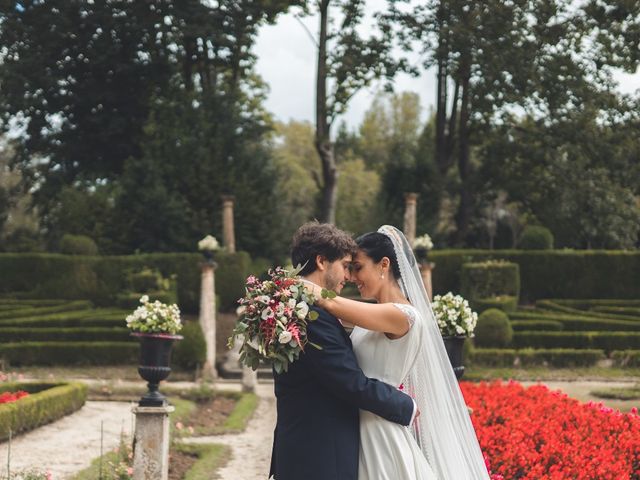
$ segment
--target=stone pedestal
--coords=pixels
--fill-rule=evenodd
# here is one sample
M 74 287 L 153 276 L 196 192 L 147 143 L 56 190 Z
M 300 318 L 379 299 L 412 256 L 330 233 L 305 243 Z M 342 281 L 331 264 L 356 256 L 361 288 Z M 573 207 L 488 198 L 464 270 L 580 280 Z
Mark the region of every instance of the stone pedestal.
M 249 392 L 254 393 L 256 388 L 257 382 L 257 371 L 252 370 L 250 367 L 244 366 L 242 368 L 242 392 Z
M 132 410 L 136 419 L 135 428 L 133 460 L 133 480 L 167 480 L 169 463 L 169 414 L 174 411 L 174 407 L 170 406 L 160 407 L 146 407 L 134 406 Z
M 233 212 L 234 204 L 234 197 L 230 195 L 222 195 L 223 205 L 222 217 L 223 223 L 223 239 L 224 245 L 229 253 L 235 253 L 236 250 L 235 245 L 235 237 L 234 216 Z
M 403 232 L 412 248 L 416 237 L 417 203 L 418 193 L 405 193 L 405 204 L 404 223 Z
M 216 309 L 215 286 L 215 275 L 214 275 L 216 263 L 208 261 L 202 263 L 201 287 L 199 321 L 201 327 L 205 338 L 206 346 L 206 360 L 203 369 L 203 376 L 207 379 L 213 380 L 217 377 L 216 366 Z
M 427 295 L 430 301 L 433 301 L 432 290 L 433 290 L 432 285 L 432 271 L 435 267 L 435 263 L 429 262 L 421 262 L 420 265 L 420 271 Z

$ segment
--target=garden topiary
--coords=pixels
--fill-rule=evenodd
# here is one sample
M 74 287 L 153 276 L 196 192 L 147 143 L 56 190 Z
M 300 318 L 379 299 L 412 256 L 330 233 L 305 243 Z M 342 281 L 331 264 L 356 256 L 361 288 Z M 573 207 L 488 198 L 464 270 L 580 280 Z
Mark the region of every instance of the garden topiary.
M 546 250 L 553 249 L 554 239 L 552 232 L 548 228 L 541 226 L 528 226 L 523 229 L 518 245 L 520 249 L 529 250 Z
M 483 348 L 502 348 L 506 347 L 510 344 L 513 337 L 513 331 L 507 314 L 501 310 L 494 308 L 487 309 L 479 316 L 477 325 L 475 331 L 475 346 Z
M 94 240 L 87 236 L 81 235 L 64 234 L 60 242 L 60 252 L 64 254 L 75 255 L 85 255 L 92 256 L 98 254 L 98 248 Z
M 519 264 L 511 262 L 492 260 L 482 262 L 464 263 L 461 270 L 461 292 L 462 296 L 472 302 L 481 299 L 488 299 L 494 297 L 514 297 L 517 305 L 520 289 L 520 279 Z M 513 299 L 509 302 L 513 303 Z
M 175 344 L 172 355 L 172 362 L 176 365 L 186 369 L 194 369 L 198 366 L 202 366 L 206 359 L 206 342 L 199 322 L 195 321 L 189 321 L 184 323 L 182 330 L 178 333 L 185 338 Z

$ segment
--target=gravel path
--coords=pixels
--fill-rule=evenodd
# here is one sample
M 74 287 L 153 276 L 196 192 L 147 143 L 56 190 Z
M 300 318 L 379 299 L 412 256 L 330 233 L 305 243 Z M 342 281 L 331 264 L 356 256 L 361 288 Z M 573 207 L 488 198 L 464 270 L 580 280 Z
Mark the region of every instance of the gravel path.
M 256 392 L 259 397 L 259 403 L 255 413 L 251 419 L 245 432 L 237 434 L 203 437 L 197 437 L 186 440 L 191 443 L 214 443 L 228 445 L 232 452 L 231 458 L 227 465 L 218 471 L 218 476 L 212 478 L 223 480 L 267 480 L 271 455 L 274 428 L 276 419 L 275 406 L 275 400 L 272 383 L 262 383 L 257 386 Z
M 101 433 L 101 424 L 103 420 L 103 447 L 105 453 L 118 445 L 122 430 L 130 437 L 132 424 L 131 404 L 123 402 L 88 401 L 80 410 L 53 423 L 16 437 L 11 444 L 11 472 L 14 473 L 22 469 L 37 468 L 50 471 L 54 480 L 62 480 L 89 466 L 92 460 L 100 455 Z M 0 476 L 7 475 L 8 442 L 3 442 L 0 446 Z

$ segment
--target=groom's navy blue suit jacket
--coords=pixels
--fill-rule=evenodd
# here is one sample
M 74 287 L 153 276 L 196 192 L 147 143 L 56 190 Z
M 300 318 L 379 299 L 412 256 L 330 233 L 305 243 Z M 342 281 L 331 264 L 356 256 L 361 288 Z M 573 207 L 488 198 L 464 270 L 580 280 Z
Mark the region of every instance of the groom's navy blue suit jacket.
M 274 475 L 276 480 L 357 480 L 359 447 L 359 409 L 367 410 L 393 422 L 405 425 L 409 425 L 413 412 L 413 402 L 411 398 L 394 387 L 374 379 L 367 378 L 359 367 L 348 335 L 337 319 L 324 310 L 313 307 L 319 314 L 319 319 L 308 323 L 308 340 L 322 346 L 321 351 L 308 344 L 303 354 L 289 366 L 288 373 L 274 374 L 277 403 L 277 423 L 275 431 L 270 475 Z

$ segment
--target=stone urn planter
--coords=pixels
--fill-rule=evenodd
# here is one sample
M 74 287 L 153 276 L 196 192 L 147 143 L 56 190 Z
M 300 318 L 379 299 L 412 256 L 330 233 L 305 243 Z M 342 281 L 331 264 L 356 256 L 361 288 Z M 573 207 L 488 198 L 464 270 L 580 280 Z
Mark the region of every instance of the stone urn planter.
M 447 353 L 457 379 L 460 380 L 464 373 L 465 368 L 462 364 L 463 360 L 463 351 L 464 343 L 467 337 L 462 335 L 460 336 L 451 336 L 443 337 L 443 339 Z
M 140 345 L 140 350 L 138 372 L 142 378 L 148 382 L 148 392 L 140 398 L 139 405 L 142 407 L 161 407 L 167 405 L 166 397 L 158 391 L 160 382 L 168 377 L 171 371 L 170 364 L 171 352 L 174 341 L 184 339 L 181 335 L 168 334 L 164 333 L 148 333 L 134 332 L 130 335 L 139 339 Z

